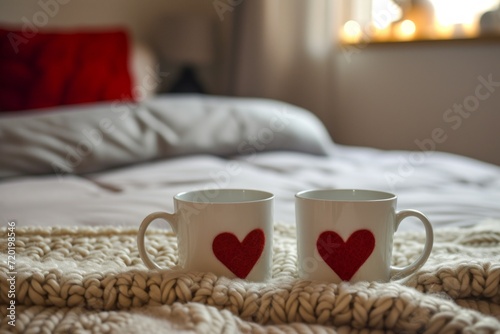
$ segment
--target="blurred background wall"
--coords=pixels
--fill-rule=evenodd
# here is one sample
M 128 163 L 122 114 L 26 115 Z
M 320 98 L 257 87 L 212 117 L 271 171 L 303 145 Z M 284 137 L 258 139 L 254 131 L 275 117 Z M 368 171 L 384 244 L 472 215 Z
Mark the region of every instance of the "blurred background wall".
M 500 40 L 496 38 L 471 40 L 391 43 L 361 43 L 350 45 L 340 44 L 338 35 L 344 21 L 341 1 L 325 0 L 279 0 L 271 1 L 217 0 L 211 1 L 189 0 L 105 0 L 26 0 L 20 1 L 0 0 L 0 20 L 2 24 L 21 25 L 30 22 L 41 29 L 90 26 L 129 26 L 133 40 L 146 44 L 153 49 L 163 70 L 175 77 L 179 66 L 168 61 L 168 50 L 162 50 L 167 33 L 169 18 L 197 15 L 209 20 L 213 26 L 212 42 L 215 46 L 211 51 L 210 64 L 201 64 L 197 70 L 201 80 L 208 93 L 215 94 L 274 98 L 296 104 L 314 112 L 325 124 L 336 142 L 344 144 L 370 146 L 387 149 L 430 149 L 462 154 L 500 165 Z M 489 96 L 477 99 L 477 85 L 485 85 L 483 81 L 491 83 L 480 91 Z M 172 81 L 164 81 L 161 91 L 167 92 Z M 459 112 L 459 105 L 468 107 Z

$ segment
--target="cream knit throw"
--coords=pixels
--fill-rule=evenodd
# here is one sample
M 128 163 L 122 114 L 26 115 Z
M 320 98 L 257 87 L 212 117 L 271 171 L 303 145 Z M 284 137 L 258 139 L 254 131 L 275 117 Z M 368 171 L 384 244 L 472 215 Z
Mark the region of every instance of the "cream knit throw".
M 17 332 L 72 333 L 169 333 L 173 331 L 200 333 L 270 332 L 275 333 L 353 332 L 366 333 L 378 332 L 413 333 L 500 332 L 500 221 L 491 221 L 472 228 L 436 230 L 433 252 L 427 264 L 406 282 L 339 284 L 303 281 L 296 278 L 295 228 L 279 224 L 275 228 L 273 278 L 269 283 L 254 283 L 217 277 L 209 273 L 147 270 L 139 258 L 136 243 L 136 230 L 104 227 L 87 228 L 16 228 L 16 327 L 9 326 L 7 317 L 8 289 L 7 245 L 1 241 L 0 294 L 1 330 Z M 177 257 L 175 237 L 169 232 L 153 229 L 148 235 L 148 246 L 161 266 L 174 266 Z M 422 247 L 423 233 L 400 233 L 395 237 L 394 264 L 402 266 L 417 257 Z M 0 232 L 4 238 L 7 232 L 4 227 Z

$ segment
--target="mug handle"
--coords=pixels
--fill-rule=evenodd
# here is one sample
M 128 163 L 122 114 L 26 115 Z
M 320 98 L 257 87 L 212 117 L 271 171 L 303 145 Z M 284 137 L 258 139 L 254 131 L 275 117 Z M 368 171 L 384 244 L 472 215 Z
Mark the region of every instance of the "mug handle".
M 146 266 L 150 269 L 162 269 L 155 262 L 151 260 L 145 248 L 145 243 L 144 241 L 145 233 L 150 223 L 157 219 L 163 219 L 171 226 L 174 233 L 177 233 L 177 215 L 164 212 L 154 212 L 145 217 L 141 224 L 138 232 L 137 241 L 139 253 L 140 257 Z
M 415 217 L 419 219 L 423 224 L 425 228 L 426 235 L 426 239 L 424 248 L 422 254 L 414 262 L 407 266 L 403 267 L 396 267 L 392 266 L 390 267 L 391 271 L 391 279 L 401 279 L 406 277 L 414 272 L 424 265 L 430 255 L 433 245 L 433 239 L 434 239 L 432 226 L 430 222 L 426 216 L 422 213 L 416 210 L 402 210 L 396 213 L 395 226 L 396 231 L 403 219 L 410 217 Z

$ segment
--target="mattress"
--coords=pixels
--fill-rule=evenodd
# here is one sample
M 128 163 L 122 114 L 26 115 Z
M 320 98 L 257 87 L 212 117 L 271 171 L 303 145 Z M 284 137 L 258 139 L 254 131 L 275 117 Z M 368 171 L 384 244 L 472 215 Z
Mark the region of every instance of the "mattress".
M 500 330 L 500 261 L 497 250 L 500 240 L 500 167 L 462 156 L 436 151 L 393 151 L 343 145 L 334 142 L 322 123 L 309 111 L 275 100 L 192 95 L 169 95 L 149 98 L 139 103 L 95 103 L 0 115 L 0 204 L 1 234 L 15 233 L 16 245 L 1 245 L 0 283 L 3 292 L 14 288 L 12 295 L 0 295 L 1 330 L 11 330 L 13 320 L 17 331 L 92 332 L 275 332 L 300 333 L 317 332 L 424 332 L 433 333 L 469 331 L 493 332 Z M 435 231 L 434 248 L 427 263 L 406 281 L 348 283 L 312 282 L 298 278 L 296 264 L 295 194 L 300 191 L 319 188 L 383 190 L 398 195 L 398 210 L 413 209 L 423 212 L 430 219 Z M 136 243 L 136 234 L 142 219 L 154 211 L 174 211 L 173 196 L 192 189 L 240 188 L 265 190 L 274 194 L 274 255 L 271 281 L 264 283 L 218 277 L 210 273 L 186 272 L 169 269 L 149 271 L 140 260 Z M 424 238 L 421 224 L 408 218 L 403 221 L 394 240 L 394 264 L 404 265 L 418 257 Z M 174 268 L 177 259 L 175 235 L 166 222 L 156 220 L 148 235 L 149 249 L 163 267 Z M 9 255 L 13 249 L 16 253 L 16 263 L 12 268 Z M 15 303 L 14 317 L 8 306 Z

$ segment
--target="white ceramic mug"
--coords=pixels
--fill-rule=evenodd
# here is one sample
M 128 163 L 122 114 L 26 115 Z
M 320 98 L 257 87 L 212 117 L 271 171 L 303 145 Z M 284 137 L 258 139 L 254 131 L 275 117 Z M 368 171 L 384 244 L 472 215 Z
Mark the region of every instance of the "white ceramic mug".
M 144 237 L 147 227 L 156 219 L 163 219 L 168 222 L 177 236 L 178 248 L 178 266 L 184 270 L 191 271 L 212 272 L 220 276 L 247 279 L 253 281 L 263 281 L 269 279 L 272 273 L 273 203 L 274 195 L 263 191 L 244 189 L 211 189 L 179 193 L 174 198 L 175 213 L 156 212 L 149 215 L 141 222 L 137 240 L 140 257 L 149 269 L 161 269 L 156 263 L 151 260 L 145 248 Z
M 430 222 L 421 212 L 414 210 L 396 211 L 397 196 L 393 194 L 379 191 L 347 189 L 305 190 L 296 194 L 296 216 L 298 263 L 299 277 L 306 279 L 326 281 L 337 283 L 344 281 L 372 281 L 387 282 L 392 279 L 401 279 L 416 271 L 428 260 L 433 244 L 433 230 Z M 426 239 L 423 251 L 419 258 L 407 266 L 400 268 L 391 266 L 393 235 L 403 219 L 413 216 L 419 219 L 425 227 Z

